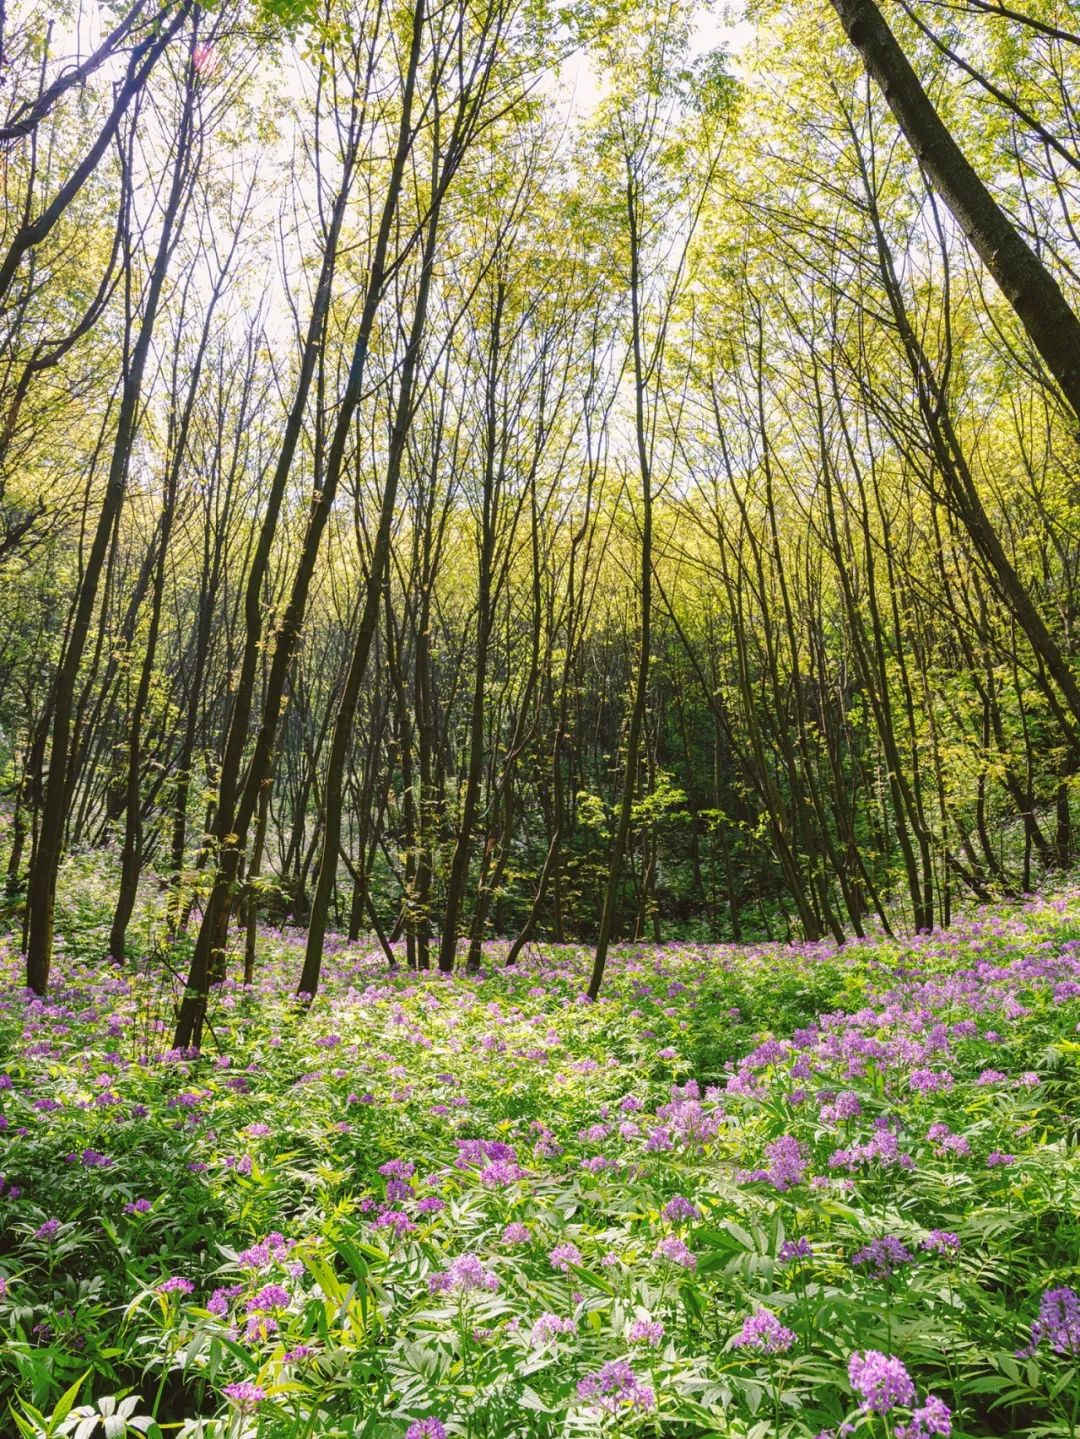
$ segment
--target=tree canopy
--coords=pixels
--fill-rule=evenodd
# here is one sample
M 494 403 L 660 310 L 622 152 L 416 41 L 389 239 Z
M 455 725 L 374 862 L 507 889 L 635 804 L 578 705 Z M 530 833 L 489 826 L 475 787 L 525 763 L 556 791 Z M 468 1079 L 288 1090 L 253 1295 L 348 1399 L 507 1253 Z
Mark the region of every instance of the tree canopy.
M 1020 9 L 979 0 L 760 0 L 734 27 L 683 1 L 553 7 L 540 0 L 227 0 L 73 6 L 19 0 L 4 15 L 0 261 L 0 726 L 5 919 L 22 941 L 31 988 L 48 989 L 59 873 L 74 856 L 101 850 L 116 867 L 117 903 L 104 960 L 164 947 L 188 977 L 175 1042 L 199 1043 L 209 989 L 237 964 L 251 978 L 260 921 L 307 930 L 299 992 L 316 990 L 327 932 L 369 933 L 417 967 L 479 966 L 485 937 L 579 939 L 595 945 L 594 996 L 614 937 L 844 937 L 947 925 L 964 902 L 1022 893 L 1073 863 L 1080 749 L 1078 419 L 1080 412 L 1080 27 L 1065 0 L 1031 0 Z

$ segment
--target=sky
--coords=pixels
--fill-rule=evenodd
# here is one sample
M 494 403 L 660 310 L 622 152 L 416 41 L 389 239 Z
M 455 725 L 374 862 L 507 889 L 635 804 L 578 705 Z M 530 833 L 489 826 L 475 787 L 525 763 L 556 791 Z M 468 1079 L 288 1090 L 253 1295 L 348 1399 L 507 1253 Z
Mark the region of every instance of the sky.
M 566 104 L 569 118 L 586 119 L 593 113 L 602 97 L 603 89 L 590 56 L 583 50 L 578 50 L 563 65 L 560 71 L 545 88 Z M 711 7 L 701 6 L 696 21 L 692 49 L 693 55 L 702 55 L 722 47 L 730 53 L 737 69 L 739 56 L 755 34 L 753 23 L 745 20 L 731 20 L 726 14 L 717 14 Z

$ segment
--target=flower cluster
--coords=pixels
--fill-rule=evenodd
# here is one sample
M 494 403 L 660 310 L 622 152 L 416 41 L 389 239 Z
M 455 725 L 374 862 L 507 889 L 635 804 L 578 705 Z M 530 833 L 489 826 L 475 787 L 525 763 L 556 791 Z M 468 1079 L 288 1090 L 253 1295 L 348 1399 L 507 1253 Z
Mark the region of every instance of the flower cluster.
M 606 1362 L 599 1371 L 584 1378 L 577 1384 L 577 1392 L 581 1398 L 594 1402 L 600 1407 L 614 1413 L 624 1406 L 650 1411 L 655 1405 L 655 1394 L 652 1388 L 641 1383 L 628 1362 L 623 1359 Z
M 491 1271 L 484 1268 L 478 1256 L 473 1253 L 465 1253 L 452 1261 L 447 1270 L 430 1275 L 428 1279 L 429 1290 L 433 1293 L 445 1292 L 464 1293 L 472 1291 L 493 1291 L 499 1288 L 499 1278 Z
M 1045 1343 L 1054 1353 L 1064 1356 L 1080 1356 L 1080 1296 L 1072 1288 L 1062 1286 L 1045 1292 L 1041 1297 L 1038 1317 L 1031 1326 L 1031 1341 L 1027 1353 L 1033 1353 Z
M 733 1347 L 757 1350 L 762 1353 L 772 1355 L 786 1352 L 794 1344 L 796 1336 L 792 1330 L 783 1325 L 773 1313 L 765 1309 L 760 1309 L 744 1321 L 741 1329 L 732 1341 Z

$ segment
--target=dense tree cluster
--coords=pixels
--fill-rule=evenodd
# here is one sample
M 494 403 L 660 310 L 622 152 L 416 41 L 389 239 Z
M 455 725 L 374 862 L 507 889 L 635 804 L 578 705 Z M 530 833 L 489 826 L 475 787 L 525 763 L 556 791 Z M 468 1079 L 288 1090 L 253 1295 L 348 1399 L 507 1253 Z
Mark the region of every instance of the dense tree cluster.
M 24 0 L 5 19 L 0 117 L 4 197 L 0 236 L 0 748 L 7 917 L 22 930 L 30 986 L 47 989 L 58 873 L 65 853 L 111 849 L 118 878 L 110 956 L 129 954 L 139 884 L 161 886 L 160 939 L 190 971 L 176 1041 L 198 1040 L 208 985 L 253 952 L 259 919 L 308 927 L 301 991 L 314 991 L 328 927 L 403 940 L 410 965 L 477 963 L 487 935 L 596 941 L 595 992 L 612 937 L 831 935 L 947 923 L 959 899 L 1022 891 L 1073 860 L 1080 717 L 1077 665 L 1080 545 L 1080 35 L 1065 0 L 1029 0 L 1020 10 L 984 0 L 811 0 L 754 6 L 754 36 L 735 59 L 702 43 L 708 15 L 682 3 L 577 7 L 572 15 L 522 0 L 331 0 L 313 9 L 137 0 L 84 12 Z M 595 79 L 596 103 L 569 111 L 558 81 L 574 65 Z

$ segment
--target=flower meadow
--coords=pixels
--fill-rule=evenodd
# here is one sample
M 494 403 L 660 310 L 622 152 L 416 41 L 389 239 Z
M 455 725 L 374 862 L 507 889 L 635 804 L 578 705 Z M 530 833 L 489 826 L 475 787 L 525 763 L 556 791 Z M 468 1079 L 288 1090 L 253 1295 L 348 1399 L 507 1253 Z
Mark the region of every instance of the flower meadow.
M 498 1439 L 502 1436 L 951 1436 L 1080 1435 L 1080 894 L 981 910 L 952 931 L 842 945 L 624 946 L 614 954 L 599 1003 L 582 999 L 587 951 L 543 946 L 509 971 L 492 943 L 480 975 L 388 972 L 381 953 L 334 942 L 321 995 L 307 1008 L 293 1001 L 299 942 L 264 932 L 255 987 L 228 982 L 216 993 L 203 1054 L 167 1052 L 171 997 L 166 979 L 67 960 L 47 1001 L 21 990 L 18 957 L 5 954 L 0 1034 L 0 1430 L 27 1435 L 369 1436 L 373 1439 Z

